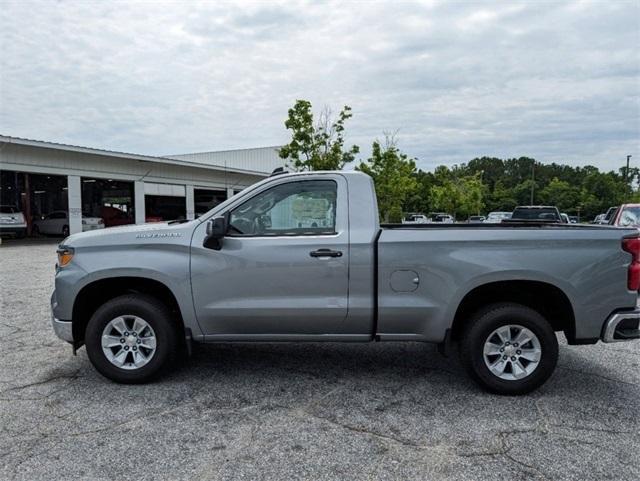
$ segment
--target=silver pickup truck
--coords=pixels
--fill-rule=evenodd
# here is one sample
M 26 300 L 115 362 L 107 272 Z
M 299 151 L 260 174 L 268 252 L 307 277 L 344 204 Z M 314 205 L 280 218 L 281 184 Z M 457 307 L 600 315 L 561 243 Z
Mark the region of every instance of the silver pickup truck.
M 118 383 L 145 383 L 170 367 L 179 354 L 190 351 L 192 342 L 208 343 L 258 341 L 326 341 L 337 342 L 408 341 L 439 343 L 445 356 L 454 342 L 470 375 L 485 388 L 495 393 L 522 394 L 539 387 L 554 371 L 558 354 L 557 332 L 563 332 L 570 344 L 625 341 L 639 338 L 640 239 L 637 229 L 538 223 L 380 225 L 374 187 L 369 176 L 355 172 L 312 172 L 272 176 L 231 198 L 198 219 L 182 223 L 151 224 L 107 229 L 69 236 L 59 247 L 52 306 L 53 326 L 57 336 L 73 344 L 74 351 L 85 344 L 89 358 L 99 372 Z

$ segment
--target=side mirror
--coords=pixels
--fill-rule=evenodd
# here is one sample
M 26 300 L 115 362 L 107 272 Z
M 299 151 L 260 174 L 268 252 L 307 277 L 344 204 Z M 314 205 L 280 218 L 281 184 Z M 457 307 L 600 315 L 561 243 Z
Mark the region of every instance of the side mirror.
M 226 217 L 215 217 L 207 222 L 206 229 L 206 237 L 204 243 L 204 247 L 211 248 L 211 249 L 220 250 L 222 246 L 222 239 L 227 232 L 227 222 Z
M 206 233 L 208 237 L 219 239 L 225 236 L 227 229 L 227 222 L 225 217 L 216 217 L 208 221 L 206 228 Z

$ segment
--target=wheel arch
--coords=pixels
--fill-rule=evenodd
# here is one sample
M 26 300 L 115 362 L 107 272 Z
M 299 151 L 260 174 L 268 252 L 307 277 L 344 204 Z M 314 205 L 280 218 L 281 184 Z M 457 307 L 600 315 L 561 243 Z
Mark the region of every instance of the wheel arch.
M 558 287 L 547 282 L 530 280 L 508 280 L 491 282 L 475 287 L 464 296 L 457 308 L 451 329 L 452 338 L 458 340 L 472 314 L 486 306 L 494 303 L 509 302 L 520 304 L 528 307 L 538 312 L 550 322 L 554 330 L 564 332 L 570 344 L 575 342 L 575 315 L 573 307 L 566 293 Z
M 97 279 L 83 286 L 75 297 L 72 313 L 72 324 L 74 344 L 78 347 L 84 343 L 84 338 L 87 325 L 92 316 L 99 307 L 109 300 L 125 294 L 138 293 L 152 296 L 168 308 L 181 333 L 186 336 L 185 322 L 176 296 L 168 286 L 160 281 L 146 277 L 134 276 L 119 276 Z

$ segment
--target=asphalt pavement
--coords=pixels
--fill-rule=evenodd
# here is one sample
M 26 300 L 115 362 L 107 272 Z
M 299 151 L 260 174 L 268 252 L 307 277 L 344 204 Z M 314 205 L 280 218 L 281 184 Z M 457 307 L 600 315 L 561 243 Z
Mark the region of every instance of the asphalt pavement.
M 100 376 L 91 366 L 83 347 L 74 358 L 70 346 L 55 337 L 49 323 L 49 297 L 53 287 L 55 240 L 4 242 L 0 249 L 0 480 L 201 480 L 274 480 L 447 479 L 458 480 L 511 479 L 638 480 L 640 471 L 640 343 L 585 346 L 561 346 L 558 370 L 547 383 L 532 395 L 504 398 L 482 392 L 465 374 L 455 358 L 441 358 L 434 346 L 415 343 L 339 344 L 237 344 L 197 346 L 192 357 L 156 383 L 139 386 L 117 385 Z

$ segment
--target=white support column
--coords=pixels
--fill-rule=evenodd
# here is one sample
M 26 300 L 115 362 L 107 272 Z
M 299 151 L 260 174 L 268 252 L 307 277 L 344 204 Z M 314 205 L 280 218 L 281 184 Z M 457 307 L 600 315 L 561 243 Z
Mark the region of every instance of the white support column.
M 135 223 L 138 224 L 144 224 L 146 219 L 145 206 L 145 187 L 143 181 L 134 181 L 134 201 Z
M 69 230 L 70 234 L 78 233 L 82 232 L 82 210 L 81 187 L 81 178 L 78 176 L 73 176 L 69 175 L 67 178 L 68 206 L 69 216 Z
M 229 188 L 229 186 L 226 190 L 227 199 L 231 198 L 234 194 L 234 192 L 233 188 Z
M 194 189 L 194 185 L 185 185 L 186 205 L 186 218 L 189 220 L 193 220 L 195 217 Z

